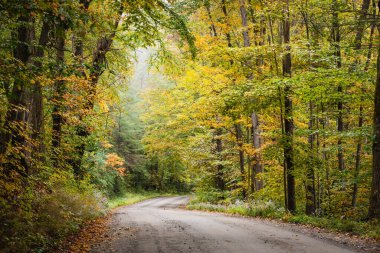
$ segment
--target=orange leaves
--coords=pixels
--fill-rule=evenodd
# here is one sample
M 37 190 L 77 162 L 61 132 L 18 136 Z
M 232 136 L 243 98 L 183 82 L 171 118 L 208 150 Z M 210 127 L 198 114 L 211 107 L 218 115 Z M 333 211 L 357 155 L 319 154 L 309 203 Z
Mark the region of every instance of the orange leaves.
M 126 168 L 122 167 L 125 163 L 124 159 L 120 157 L 115 153 L 111 153 L 107 155 L 106 156 L 106 167 L 116 171 L 120 176 L 125 176 L 125 172 Z
M 78 234 L 71 237 L 67 239 L 67 241 L 63 244 L 61 249 L 56 252 L 84 253 L 86 253 L 90 251 L 92 245 L 104 240 L 107 238 L 106 232 L 107 228 L 107 224 L 109 216 L 101 217 L 90 222 L 83 227 Z M 67 248 L 68 249 L 62 249 Z
M 106 156 L 107 158 L 106 162 L 107 166 L 114 167 L 120 166 L 124 164 L 124 160 L 115 153 L 111 153 Z

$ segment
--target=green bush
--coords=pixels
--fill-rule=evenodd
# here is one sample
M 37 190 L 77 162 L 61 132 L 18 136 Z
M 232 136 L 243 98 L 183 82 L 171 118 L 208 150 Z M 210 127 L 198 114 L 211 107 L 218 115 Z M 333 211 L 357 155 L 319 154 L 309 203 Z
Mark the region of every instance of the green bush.
M 259 201 L 245 202 L 237 200 L 232 204 L 219 204 L 207 203 L 200 201 L 204 198 L 199 198 L 197 197 L 191 201 L 187 207 L 188 209 L 197 210 L 212 211 L 243 215 L 244 216 L 250 216 L 254 217 L 258 216 L 263 217 L 277 218 L 282 217 L 285 213 L 285 209 L 282 207 L 271 201 Z
M 87 181 L 78 182 L 71 177 L 65 174 L 53 174 L 47 181 L 45 187 L 35 186 L 31 186 L 20 195 L 18 195 L 18 203 L 10 203 L 6 200 L 7 205 L 2 205 L 2 210 L 0 216 L 0 220 L 2 227 L 0 234 L 0 252 L 46 252 L 57 244 L 62 239 L 68 235 L 78 230 L 83 222 L 93 219 L 104 213 L 106 209 L 106 199 Z

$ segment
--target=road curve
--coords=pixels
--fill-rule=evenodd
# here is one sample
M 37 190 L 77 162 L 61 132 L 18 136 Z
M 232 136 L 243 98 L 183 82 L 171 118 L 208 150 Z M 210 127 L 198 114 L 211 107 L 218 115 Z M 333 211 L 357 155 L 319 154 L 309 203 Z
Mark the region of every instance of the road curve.
M 162 197 L 149 200 L 127 207 L 118 208 L 109 224 L 110 228 L 106 236 L 107 240 L 92 246 L 90 253 L 104 252 L 147 253 L 195 252 L 210 253 L 281 253 L 285 252 L 298 253 L 352 253 L 356 251 L 333 242 L 312 237 L 302 233 L 293 231 L 274 223 L 261 221 L 257 219 L 253 219 L 227 216 L 220 214 L 184 210 L 177 207 L 186 204 L 188 197 Z

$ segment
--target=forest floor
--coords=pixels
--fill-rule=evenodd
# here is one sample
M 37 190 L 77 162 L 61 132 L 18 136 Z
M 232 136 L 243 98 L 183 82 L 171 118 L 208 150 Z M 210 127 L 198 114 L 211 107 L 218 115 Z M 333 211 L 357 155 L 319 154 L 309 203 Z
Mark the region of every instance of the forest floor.
M 282 252 L 304 252 L 311 253 L 315 252 L 338 253 L 367 252 L 379 252 L 380 245 L 374 241 L 366 240 L 346 234 L 333 233 L 319 229 L 305 226 L 255 218 L 240 217 L 216 213 L 184 210 L 188 197 L 160 197 L 146 200 L 130 206 L 124 206 L 114 209 L 110 215 L 87 226 L 66 251 L 60 252 L 134 252 L 138 253 L 169 252 L 253 252 L 261 253 Z

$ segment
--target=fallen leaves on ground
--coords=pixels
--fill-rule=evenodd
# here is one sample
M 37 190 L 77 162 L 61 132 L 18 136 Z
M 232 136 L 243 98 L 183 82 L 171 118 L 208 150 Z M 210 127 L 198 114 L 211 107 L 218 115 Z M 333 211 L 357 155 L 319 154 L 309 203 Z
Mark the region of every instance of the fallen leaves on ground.
M 107 238 L 107 234 L 105 233 L 107 230 L 107 223 L 109 219 L 111 214 L 101 217 L 91 221 L 84 225 L 78 233 L 69 237 L 59 248 L 56 253 L 86 253 L 90 251 L 92 245 L 98 242 L 102 241 Z

